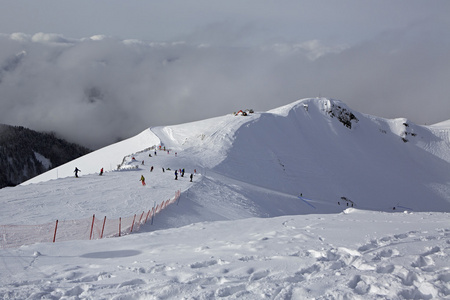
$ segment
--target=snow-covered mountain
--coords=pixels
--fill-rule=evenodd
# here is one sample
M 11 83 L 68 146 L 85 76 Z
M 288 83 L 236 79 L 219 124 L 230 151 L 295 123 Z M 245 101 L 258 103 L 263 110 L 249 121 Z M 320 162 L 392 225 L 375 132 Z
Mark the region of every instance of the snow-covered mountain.
M 32 179 L 17 187 L 0 190 L 2 224 L 19 224 L 28 225 L 87 218 L 93 214 L 117 218 L 139 213 L 172 196 L 176 190 L 182 190 L 179 202 L 158 214 L 153 225 L 142 225 L 139 234 L 95 241 L 45 243 L 0 250 L 2 263 L 0 296 L 14 298 L 86 298 L 211 299 L 215 298 L 280 299 L 376 299 L 419 299 L 444 298 L 450 296 L 448 263 L 449 243 L 448 214 L 450 210 L 450 125 L 446 122 L 430 126 L 420 126 L 403 119 L 391 120 L 358 113 L 337 100 L 315 98 L 301 100 L 267 112 L 240 113 L 179 125 L 149 128 L 136 136 L 93 152 Z M 185 169 L 188 174 L 175 180 L 173 170 Z M 81 169 L 80 178 L 73 178 L 74 167 Z M 143 187 L 139 181 L 143 174 L 148 184 Z M 102 167 L 107 172 L 102 176 L 97 175 Z
M 391 211 L 395 208 L 405 208 L 414 211 L 450 211 L 450 128 L 444 124 L 432 126 L 420 126 L 403 119 L 392 120 L 366 115 L 353 111 L 340 101 L 321 98 L 300 100 L 289 105 L 266 112 L 258 112 L 244 116 L 229 115 L 187 124 L 151 128 L 130 139 L 99 150 L 26 182 L 33 183 L 59 177 L 72 176 L 75 165 L 85 174 L 97 173 L 102 167 L 112 170 L 122 163 L 124 156 L 152 147 L 164 146 L 178 154 L 177 160 L 166 160 L 157 167 L 183 168 L 202 170 L 216 180 L 221 187 L 229 187 L 229 182 L 242 188 L 233 192 L 230 197 L 239 198 L 257 211 L 254 216 L 274 216 L 272 209 L 266 210 L 266 204 L 276 200 L 289 202 L 300 194 L 316 203 L 315 208 L 311 206 L 283 209 L 276 215 L 290 213 L 296 214 L 337 212 L 343 209 L 336 204 L 343 197 L 351 200 L 357 208 L 386 211 Z M 201 186 L 189 190 L 217 200 L 223 198 L 222 194 L 212 195 L 218 186 L 209 188 Z

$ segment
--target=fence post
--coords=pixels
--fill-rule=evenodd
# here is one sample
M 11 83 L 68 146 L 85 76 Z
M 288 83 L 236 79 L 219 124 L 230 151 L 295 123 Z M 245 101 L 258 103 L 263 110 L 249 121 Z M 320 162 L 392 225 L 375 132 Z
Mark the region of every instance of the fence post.
M 145 219 L 144 224 L 146 223 L 151 210 L 149 210 L 147 214 Z
M 132 233 L 134 224 L 135 222 L 136 215 L 135 213 L 133 220 L 133 222 L 131 226 L 130 233 Z
M 175 194 L 175 195 L 177 202 L 177 207 L 179 203 L 181 196 L 180 198 L 181 194 L 180 190 L 178 190 Z
M 94 222 L 95 218 L 95 214 L 94 213 L 91 226 L 90 235 L 90 241 L 92 239 L 93 229 Z
M 153 225 L 153 218 L 155 217 L 156 209 L 155 208 L 156 202 L 153 202 L 152 215 L 152 221 L 151 225 Z
M 139 232 L 140 229 L 142 218 L 145 212 L 143 211 L 141 215 L 137 224 L 137 226 L 136 230 L 138 230 Z
M 104 231 L 104 229 L 106 221 L 106 215 L 104 218 L 103 227 L 102 225 L 102 230 L 101 234 L 100 239 L 102 239 Z
M 57 228 L 58 224 L 58 220 L 56 220 L 56 223 L 54 232 L 53 243 L 55 243 L 56 237 Z
M 139 224 L 141 224 L 142 218 L 145 212 L 143 211 L 139 220 Z

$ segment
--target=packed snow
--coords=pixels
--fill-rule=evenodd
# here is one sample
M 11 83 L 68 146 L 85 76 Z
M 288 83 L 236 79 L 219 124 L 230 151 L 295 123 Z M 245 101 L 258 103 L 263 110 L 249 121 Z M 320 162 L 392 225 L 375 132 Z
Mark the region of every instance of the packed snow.
M 405 119 L 390 120 L 354 112 L 340 101 L 321 98 L 301 100 L 267 112 L 250 113 L 246 116 L 230 114 L 225 116 L 179 125 L 149 128 L 136 136 L 96 151 L 41 175 L 19 186 L 0 190 L 1 249 L 0 296 L 6 299 L 361 299 L 433 299 L 450 297 L 450 224 L 448 220 L 450 209 L 450 128 L 446 122 L 430 126 L 418 126 Z M 163 201 L 173 198 L 178 190 L 182 195 L 131 234 L 125 225 L 120 238 L 112 234 L 104 238 L 82 233 L 73 240 L 63 239 L 53 232 L 56 219 L 76 231 L 78 222 L 91 222 L 93 214 L 99 218 L 128 220 L 132 216 L 147 212 Z M 184 176 L 175 177 L 174 170 L 186 169 Z M 49 224 L 50 231 L 38 230 L 43 224 Z M 74 167 L 80 168 L 79 179 L 74 176 Z M 146 178 L 146 186 L 140 183 L 141 174 Z

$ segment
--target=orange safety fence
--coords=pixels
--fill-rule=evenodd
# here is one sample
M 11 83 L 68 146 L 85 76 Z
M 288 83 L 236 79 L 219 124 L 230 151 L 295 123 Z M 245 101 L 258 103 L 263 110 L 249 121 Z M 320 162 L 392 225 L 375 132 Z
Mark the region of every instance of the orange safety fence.
M 179 189 L 173 198 L 164 201 L 146 211 L 143 211 L 132 216 L 115 219 L 108 219 L 106 216 L 100 219 L 93 215 L 92 217 L 75 220 L 57 220 L 53 223 L 40 224 L 36 225 L 0 225 L 0 249 L 5 248 L 17 247 L 30 244 L 39 243 L 78 240 L 86 240 L 99 239 L 109 237 L 115 237 L 124 235 L 139 231 L 141 225 L 152 221 L 154 215 L 160 212 L 169 205 L 178 201 L 181 193 Z

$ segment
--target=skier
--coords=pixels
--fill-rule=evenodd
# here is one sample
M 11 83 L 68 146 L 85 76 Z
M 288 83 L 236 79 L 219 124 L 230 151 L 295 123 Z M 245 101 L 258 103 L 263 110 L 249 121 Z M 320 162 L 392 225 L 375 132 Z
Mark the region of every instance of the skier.
M 175 179 L 176 181 L 178 177 L 178 173 L 176 169 L 175 171 Z
M 101 168 L 99 175 L 101 176 L 103 173 L 103 168 Z
M 152 172 L 154 167 L 152 165 L 150 171 L 151 172 Z
M 181 177 L 184 177 L 185 169 L 183 168 L 181 172 Z
M 81 170 L 80 170 L 76 167 L 74 171 L 76 177 L 78 178 L 78 172 L 81 172 Z
M 193 174 L 191 172 L 190 178 L 190 182 L 192 182 L 193 178 Z
M 146 185 L 145 180 L 145 178 L 142 174 L 140 180 L 141 181 L 143 186 L 145 186 Z
M 164 166 L 163 168 L 162 166 L 162 171 L 165 172 Z

